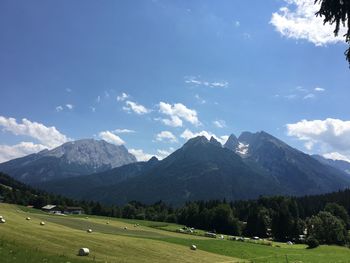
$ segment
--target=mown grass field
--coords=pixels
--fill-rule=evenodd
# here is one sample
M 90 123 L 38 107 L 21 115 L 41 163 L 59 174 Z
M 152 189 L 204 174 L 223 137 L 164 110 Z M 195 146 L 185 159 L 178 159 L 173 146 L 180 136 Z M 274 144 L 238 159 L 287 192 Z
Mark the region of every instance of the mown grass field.
M 96 262 L 168 262 L 220 262 L 224 263 L 243 262 L 312 262 L 328 263 L 335 262 L 350 262 L 350 249 L 344 247 L 330 246 L 323 246 L 311 250 L 302 245 L 289 246 L 281 243 L 274 243 L 270 246 L 245 242 L 214 239 L 172 232 L 181 226 L 172 224 L 144 221 L 119 219 L 91 216 L 60 216 L 48 215 L 35 210 L 7 204 L 0 204 L 0 214 L 6 218 L 6 224 L 0 224 L 0 263 L 14 262 L 33 263 L 44 262 L 51 263 Z M 85 258 L 77 256 L 79 247 L 89 247 L 91 254 Z M 188 248 L 193 243 L 199 248 L 194 252 Z M 85 231 L 90 228 L 94 231 L 91 234 Z M 40 221 L 44 221 L 46 226 L 40 226 Z M 30 221 L 25 220 L 27 216 L 31 217 Z M 141 224 L 135 228 L 134 224 Z

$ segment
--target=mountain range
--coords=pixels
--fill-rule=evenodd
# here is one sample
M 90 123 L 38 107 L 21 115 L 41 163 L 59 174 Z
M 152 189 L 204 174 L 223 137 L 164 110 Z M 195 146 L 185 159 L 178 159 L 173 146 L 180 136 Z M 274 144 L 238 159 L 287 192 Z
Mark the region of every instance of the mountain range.
M 326 193 L 350 187 L 350 177 L 346 172 L 315 156 L 311 156 L 291 147 L 282 141 L 265 132 L 249 133 L 244 131 L 238 138 L 232 134 L 223 146 L 213 137 L 209 140 L 202 135 L 191 139 L 180 148 L 161 161 L 154 157 L 147 162 L 136 162 L 135 157 L 129 154 L 124 146 L 115 146 L 103 141 L 85 140 L 67 143 L 51 151 L 46 151 L 0 164 L 0 171 L 4 171 L 15 178 L 51 192 L 65 195 L 76 199 L 93 200 L 109 204 L 124 204 L 133 200 L 145 203 L 152 203 L 161 200 L 174 205 L 181 205 L 187 201 L 220 199 L 233 200 L 257 198 L 261 195 L 292 195 L 296 196 Z
M 62 145 L 51 150 L 44 150 L 38 153 L 15 159 L 0 164 L 0 171 L 10 174 L 14 178 L 30 185 L 35 185 L 42 182 L 72 177 L 81 175 L 85 175 L 109 170 L 129 163 L 136 162 L 136 158 L 131 154 L 128 151 L 123 145 L 119 146 L 114 145 L 102 140 L 85 139 L 65 143 Z

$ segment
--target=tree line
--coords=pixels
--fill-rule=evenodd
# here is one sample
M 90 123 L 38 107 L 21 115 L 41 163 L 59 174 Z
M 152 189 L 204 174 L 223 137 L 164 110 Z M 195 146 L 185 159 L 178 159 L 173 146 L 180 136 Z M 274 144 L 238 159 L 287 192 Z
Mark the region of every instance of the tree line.
M 174 207 L 161 201 L 148 205 L 133 201 L 121 207 L 106 205 L 92 201 L 79 201 L 33 189 L 19 182 L 4 174 L 0 173 L 0 198 L 4 202 L 22 205 L 32 205 L 38 209 L 47 204 L 54 204 L 62 207 L 69 206 L 79 206 L 83 208 L 86 214 L 90 214 L 131 219 L 158 221 L 176 223 L 199 229 L 231 235 L 265 238 L 269 238 L 280 241 L 307 242 L 311 248 L 321 244 L 331 244 L 346 245 L 350 242 L 348 234 L 350 227 L 349 213 L 350 209 L 350 189 L 321 195 L 298 197 L 287 197 L 283 196 L 267 197 L 261 197 L 255 200 L 229 202 L 225 200 L 197 201 L 189 202 L 180 207 Z

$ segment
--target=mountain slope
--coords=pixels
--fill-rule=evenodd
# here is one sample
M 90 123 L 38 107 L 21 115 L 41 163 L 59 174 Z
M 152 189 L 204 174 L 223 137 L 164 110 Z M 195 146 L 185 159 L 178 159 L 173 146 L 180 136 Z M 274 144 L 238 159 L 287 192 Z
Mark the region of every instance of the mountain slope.
M 285 194 L 294 195 L 316 194 L 334 191 L 348 187 L 350 184 L 349 178 L 342 172 L 327 165 L 320 163 L 309 155 L 295 149 L 280 140 L 265 132 L 252 133 L 248 132 L 244 132 L 238 137 L 239 144 L 245 145 L 246 148 L 244 154 L 240 154 L 249 166 L 254 164 L 259 166 L 272 176 L 282 185 L 288 190 Z
M 47 181 L 86 174 L 105 171 L 129 163 L 136 162 L 136 158 L 128 152 L 124 146 L 117 146 L 101 140 L 85 139 L 66 143 L 52 150 L 46 150 L 20 158 L 8 161 L 0 164 L 0 171 L 7 173 L 16 179 L 32 185 Z
M 103 189 L 110 186 L 110 185 L 114 185 L 140 175 L 145 172 L 157 165 L 159 161 L 153 156 L 148 162 L 138 162 L 132 163 L 119 167 L 103 172 L 86 175 L 67 178 L 43 182 L 37 185 L 37 187 L 53 193 L 60 194 L 73 198 L 78 199 L 84 199 L 89 200 L 94 199 L 94 193 L 98 187 L 98 189 Z
M 327 165 L 331 166 L 340 170 L 350 175 L 350 163 L 346 161 L 340 160 L 336 160 L 328 159 L 322 156 L 318 155 L 313 155 L 311 156 L 320 162 Z
M 108 187 L 98 187 L 91 191 L 89 197 L 93 199 L 106 203 L 115 203 L 122 204 L 132 200 L 137 200 L 147 203 L 151 203 L 161 200 L 171 204 L 178 205 L 190 200 L 200 200 L 221 199 L 225 198 L 231 200 L 254 198 L 260 195 L 279 194 L 283 193 L 282 187 L 277 183 L 275 179 L 267 175 L 257 172 L 245 164 L 240 157 L 231 151 L 222 147 L 218 142 L 213 140 L 209 141 L 204 137 L 198 137 L 188 141 L 184 146 L 160 162 L 151 169 L 143 172 L 140 175 Z

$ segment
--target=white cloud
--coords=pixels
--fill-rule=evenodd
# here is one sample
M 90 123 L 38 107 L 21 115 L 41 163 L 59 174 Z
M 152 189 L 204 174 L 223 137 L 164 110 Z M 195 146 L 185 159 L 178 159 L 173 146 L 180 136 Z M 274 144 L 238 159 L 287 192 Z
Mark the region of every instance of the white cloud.
M 129 98 L 129 95 L 123 92 L 121 95 L 117 96 L 117 101 L 123 101 L 128 98 Z
M 171 154 L 173 151 L 174 153 L 174 148 L 169 148 L 169 150 L 167 150 L 157 149 L 157 155 L 156 157 L 160 160 L 164 159 L 165 158 Z
M 165 125 L 173 127 L 182 127 L 183 123 L 181 119 L 177 116 L 171 116 L 170 119 L 161 119 L 161 120 Z
M 328 159 L 337 160 L 341 160 L 345 161 L 350 162 L 350 158 L 341 154 L 337 152 L 332 152 L 324 154 L 323 153 L 323 157 L 324 157 Z
M 122 145 L 126 143 L 118 136 L 110 131 L 103 131 L 99 133 L 99 137 L 109 143 L 111 143 L 117 145 Z
M 198 120 L 197 112 L 195 110 L 187 108 L 186 106 L 180 103 L 176 103 L 172 105 L 164 102 L 160 102 L 159 105 L 159 111 L 164 114 L 170 116 L 170 119 L 162 119 L 163 123 L 170 126 L 177 127 L 181 127 L 182 125 L 182 120 L 184 120 L 196 126 L 198 126 L 202 123 Z
M 222 144 L 223 144 L 227 141 L 228 137 L 227 135 L 221 136 L 217 136 L 214 134 L 210 132 L 204 130 L 199 132 L 194 133 L 188 129 L 186 129 L 180 136 L 180 137 L 186 139 L 184 140 L 188 140 L 195 137 L 200 136 L 205 136 L 208 140 L 212 137 L 213 137 Z
M 101 99 L 101 96 L 97 96 L 96 101 L 98 103 L 100 103 Z
M 154 155 L 143 152 L 143 150 L 141 149 L 129 149 L 128 151 L 136 157 L 137 161 L 147 161 L 153 157 Z
M 226 122 L 223 120 L 215 120 L 217 121 L 213 121 L 213 124 L 218 128 L 222 128 L 226 127 Z
M 158 141 L 162 141 L 174 143 L 177 142 L 177 138 L 176 137 L 172 132 L 168 131 L 163 131 L 161 132 L 156 135 L 156 140 Z
M 134 130 L 126 129 L 117 129 L 112 132 L 114 133 L 120 134 L 123 133 L 135 133 L 135 131 Z
M 305 146 L 308 150 L 312 150 L 317 147 L 321 153 L 336 153 L 350 158 L 350 121 L 345 121 L 338 119 L 328 118 L 324 120 L 303 120 L 296 123 L 286 125 L 288 135 L 293 136 L 304 142 L 305 142 Z
M 235 27 L 239 27 L 240 25 L 240 21 L 234 21 L 234 23 Z
M 151 110 L 148 109 L 144 106 L 128 100 L 125 104 L 127 105 L 123 107 L 123 111 L 124 110 L 128 112 L 132 111 L 137 114 L 140 115 L 146 114 L 150 112 Z
M 197 94 L 195 94 L 195 99 L 199 102 L 197 103 L 204 104 L 206 103 L 206 100 L 201 97 Z
M 333 32 L 334 30 L 334 25 L 323 24 L 323 18 L 314 16 L 315 14 L 320 8 L 320 3 L 314 4 L 314 0 L 284 0 L 286 4 L 284 7 L 280 8 L 279 12 L 273 13 L 270 23 L 275 26 L 276 30 L 284 37 L 295 39 L 304 39 L 318 46 L 322 46 L 339 42 L 344 42 L 345 40 L 343 36 L 345 33 L 345 29 L 341 27 L 341 32 L 339 32 L 339 36 L 335 37 Z
M 63 134 L 58 131 L 54 126 L 48 127 L 40 123 L 34 122 L 29 121 L 31 120 L 26 119 L 22 119 L 22 123 L 17 123 L 16 118 L 6 118 L 0 115 L 0 124 L 4 129 L 4 130 L 12 133 L 15 135 L 22 135 L 31 137 L 39 141 L 41 144 L 50 149 L 58 146 L 70 140 L 70 139 Z
M 326 90 L 323 88 L 317 87 L 313 89 L 315 90 L 313 91 L 319 92 L 323 92 Z
M 56 112 L 59 112 L 63 110 L 63 108 L 60 104 L 59 106 L 56 106 L 55 110 L 56 108 Z
M 71 110 L 75 107 L 71 104 L 66 104 L 66 107 L 70 110 Z
M 210 82 L 205 80 L 201 80 L 200 78 L 193 76 L 189 76 L 185 77 L 185 83 L 197 86 L 201 86 L 215 88 L 227 88 L 229 85 L 230 84 L 226 81 L 218 81 Z
M 90 107 L 90 108 L 92 112 L 96 112 L 96 108 L 94 107 Z
M 27 155 L 30 154 L 38 152 L 47 148 L 46 146 L 39 144 L 35 144 L 32 142 L 20 142 L 19 144 L 13 145 L 0 145 L 0 163 L 16 158 L 22 157 Z
M 303 92 L 307 92 L 309 91 L 305 88 L 301 86 L 297 86 L 295 89 L 298 91 Z
M 68 88 L 66 88 L 66 91 L 69 93 L 73 92 L 72 91 L 72 89 Z
M 310 93 L 306 95 L 302 98 L 305 99 L 311 99 L 315 98 L 315 94 L 311 93 Z

